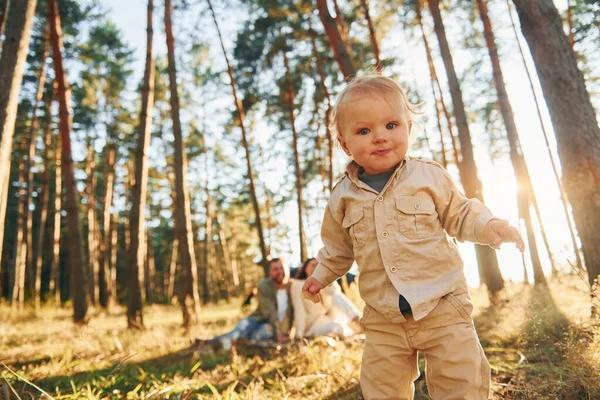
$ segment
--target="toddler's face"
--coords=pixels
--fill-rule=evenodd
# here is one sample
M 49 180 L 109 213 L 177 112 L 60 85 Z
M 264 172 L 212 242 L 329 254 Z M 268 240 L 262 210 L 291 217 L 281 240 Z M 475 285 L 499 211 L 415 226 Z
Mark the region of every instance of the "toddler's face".
M 409 136 L 409 124 L 406 106 L 400 97 L 391 93 L 376 93 L 363 91 L 350 94 L 343 104 L 339 117 L 339 141 L 346 154 L 351 157 L 364 169 L 365 173 L 370 175 L 390 171 L 404 158 L 408 150 Z

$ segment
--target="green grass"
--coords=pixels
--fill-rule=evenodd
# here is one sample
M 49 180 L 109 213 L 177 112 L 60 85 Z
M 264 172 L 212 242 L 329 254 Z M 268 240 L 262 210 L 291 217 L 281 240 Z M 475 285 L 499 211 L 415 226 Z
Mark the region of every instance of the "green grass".
M 362 347 L 361 341 L 340 342 L 319 340 L 277 348 L 240 347 L 229 353 L 192 352 L 190 345 L 195 336 L 207 338 L 231 328 L 240 317 L 237 301 L 232 304 L 204 307 L 200 325 L 189 333 L 180 327 L 181 317 L 179 308 L 168 306 L 151 306 L 144 309 L 146 331 L 128 331 L 123 309 L 90 313 L 90 322 L 84 326 L 73 326 L 69 309 L 44 308 L 37 316 L 31 308 L 19 313 L 0 303 L 0 380 L 15 399 L 41 398 L 70 399 L 190 399 L 194 398 L 251 399 L 362 399 L 358 382 Z M 476 326 L 492 367 L 494 399 L 600 399 L 600 326 L 589 318 L 589 298 L 582 283 L 577 278 L 563 278 L 563 283 L 551 282 L 550 292 L 515 284 L 510 285 L 495 306 L 490 305 L 484 291 L 473 290 Z M 422 371 L 417 386 L 415 399 L 428 399 Z

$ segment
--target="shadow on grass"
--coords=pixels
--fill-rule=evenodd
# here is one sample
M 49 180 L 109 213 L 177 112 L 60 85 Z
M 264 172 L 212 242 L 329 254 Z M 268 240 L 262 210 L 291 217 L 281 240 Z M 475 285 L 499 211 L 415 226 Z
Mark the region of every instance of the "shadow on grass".
M 102 369 L 92 369 L 69 375 L 59 375 L 32 381 L 32 383 L 51 394 L 63 394 L 73 393 L 84 388 L 93 388 L 97 394 L 109 395 L 141 391 L 150 392 L 159 384 L 176 379 L 189 382 L 197 379 L 197 384 L 193 383 L 193 393 L 202 394 L 212 394 L 214 389 L 221 393 L 237 381 L 245 386 L 258 377 L 265 381 L 276 380 L 279 374 L 291 370 L 294 366 L 293 360 L 288 360 L 287 354 L 298 349 L 296 345 L 280 347 L 256 346 L 249 345 L 238 349 L 235 354 L 230 352 L 195 352 L 192 347 L 158 357 L 138 362 L 130 362 L 126 359 L 120 360 L 109 367 Z M 244 368 L 240 368 L 241 373 L 235 379 L 218 383 L 207 381 L 206 377 L 199 377 L 195 371 L 211 371 L 221 365 L 228 365 L 236 369 L 235 363 L 243 359 Z M 38 389 L 19 379 L 15 387 L 18 393 L 39 393 Z M 48 357 L 27 362 L 12 363 L 9 367 L 14 370 L 25 366 L 41 364 L 50 360 Z M 259 369 L 265 362 L 277 358 L 282 359 L 277 368 L 265 371 Z
M 550 398 L 563 399 L 588 399 L 590 394 L 587 384 L 582 384 L 580 379 L 572 379 L 572 366 L 566 358 L 568 346 L 579 341 L 586 333 L 580 328 L 571 325 L 566 316 L 558 308 L 547 286 L 538 286 L 531 287 L 531 293 L 527 311 L 527 321 L 520 333 L 515 339 L 515 346 L 520 349 L 525 358 L 522 363 L 517 365 L 518 372 L 507 383 L 506 390 L 502 395 L 512 399 Z M 587 360 L 579 359 L 576 368 L 582 371 L 590 370 L 591 366 Z

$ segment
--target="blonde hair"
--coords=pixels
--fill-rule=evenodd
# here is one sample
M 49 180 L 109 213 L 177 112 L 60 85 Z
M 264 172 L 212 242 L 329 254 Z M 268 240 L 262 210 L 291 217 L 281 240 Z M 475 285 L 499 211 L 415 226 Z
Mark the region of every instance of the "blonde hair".
M 331 118 L 330 128 L 331 134 L 339 139 L 341 136 L 341 131 L 339 125 L 339 116 L 344 103 L 351 94 L 358 92 L 373 92 L 382 94 L 389 93 L 393 95 L 397 95 L 405 106 L 408 120 L 412 125 L 415 115 L 422 113 L 417 108 L 421 104 L 414 104 L 410 103 L 404 91 L 396 81 L 388 77 L 381 75 L 376 72 L 370 72 L 360 76 L 356 77 L 347 84 L 338 97 L 336 103 L 333 108 Z

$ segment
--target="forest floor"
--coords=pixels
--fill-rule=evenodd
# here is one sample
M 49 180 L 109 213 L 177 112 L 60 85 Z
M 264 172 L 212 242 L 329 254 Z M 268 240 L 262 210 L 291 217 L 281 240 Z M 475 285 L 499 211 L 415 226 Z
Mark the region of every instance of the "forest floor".
M 194 353 L 190 345 L 195 336 L 207 338 L 230 329 L 240 317 L 239 300 L 229 304 L 207 306 L 202 309 L 201 325 L 189 333 L 180 328 L 181 314 L 176 306 L 149 306 L 144 309 L 146 331 L 132 332 L 127 329 L 123 308 L 110 312 L 90 311 L 88 325 L 73 326 L 69 309 L 44 308 L 37 316 L 33 310 L 13 311 L 5 304 L 0 304 L 0 382 L 4 387 L 0 393 L 11 392 L 10 398 L 101 399 L 107 398 L 138 399 L 192 399 L 199 398 L 234 399 L 362 399 L 358 382 L 362 345 L 362 340 L 336 341 L 323 339 L 277 348 L 238 348 L 236 352 L 218 353 L 204 352 Z M 485 292 L 479 289 L 471 290 L 475 305 L 474 318 L 483 346 L 492 366 L 493 399 L 600 399 L 600 324 L 589 319 L 590 299 L 584 284 L 578 277 L 565 277 L 550 282 L 548 291 L 520 284 L 509 284 L 496 306 L 491 307 Z M 423 371 L 416 386 L 416 399 L 428 399 Z M 419 363 L 422 372 L 424 364 L 422 358 Z

